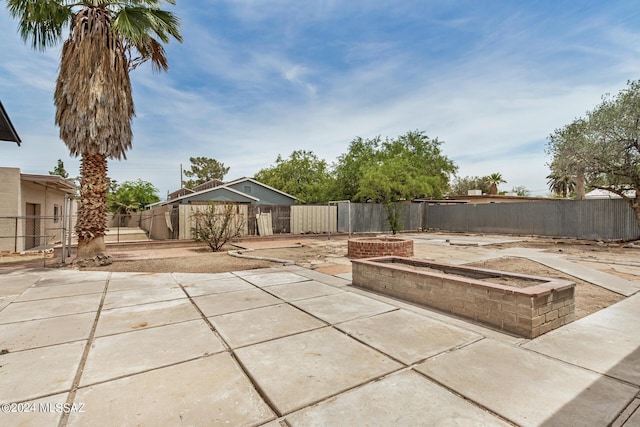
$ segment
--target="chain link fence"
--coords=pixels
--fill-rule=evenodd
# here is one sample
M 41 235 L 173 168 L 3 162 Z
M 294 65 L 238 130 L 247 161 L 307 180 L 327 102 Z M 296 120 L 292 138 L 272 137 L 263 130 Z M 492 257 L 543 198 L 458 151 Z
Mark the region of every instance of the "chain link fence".
M 0 253 L 5 261 L 11 261 L 27 256 L 35 258 L 42 257 L 45 262 L 53 258 L 54 247 L 61 245 L 66 235 L 67 223 L 62 215 L 49 216 L 35 215 L 26 215 L 24 216 L 16 216 L 0 217 Z

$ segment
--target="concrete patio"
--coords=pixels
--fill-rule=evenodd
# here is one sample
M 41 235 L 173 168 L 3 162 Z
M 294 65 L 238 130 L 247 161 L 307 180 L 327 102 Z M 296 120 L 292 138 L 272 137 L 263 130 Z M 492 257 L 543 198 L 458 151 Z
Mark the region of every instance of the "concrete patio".
M 347 273 L 335 276 L 295 266 L 285 267 L 217 274 L 114 273 L 40 269 L 0 272 L 0 393 L 2 426 L 251 425 L 331 426 L 456 425 L 640 426 L 640 293 L 630 291 L 630 298 L 531 341 L 352 287 Z

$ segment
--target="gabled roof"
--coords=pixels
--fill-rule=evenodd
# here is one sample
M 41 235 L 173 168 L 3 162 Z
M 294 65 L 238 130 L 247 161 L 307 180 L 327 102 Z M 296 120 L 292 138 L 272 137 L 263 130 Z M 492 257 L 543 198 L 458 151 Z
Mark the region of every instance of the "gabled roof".
M 224 184 L 224 182 L 217 179 L 213 179 L 198 185 L 190 189 L 185 187 L 175 191 L 168 194 L 167 199 L 170 200 L 174 200 L 180 197 L 185 195 L 189 195 L 203 190 L 208 189 L 219 186 Z
M 228 186 L 247 181 L 249 181 L 253 183 L 261 186 L 270 190 L 278 193 L 295 200 L 299 200 L 294 196 L 292 195 L 274 188 L 254 179 L 254 178 L 247 177 L 244 177 L 225 183 L 224 186 Z
M 219 186 L 188 194 L 172 199 L 162 202 L 162 204 L 174 203 L 175 202 L 202 194 L 223 191 L 228 191 L 234 193 L 251 201 L 259 201 L 259 199 L 250 195 L 243 193 L 232 188 L 227 187 L 226 185 L 221 185 L 223 186 Z
M 240 183 L 248 181 L 295 200 L 297 200 L 296 197 L 282 191 L 276 189 L 258 181 L 252 178 L 243 177 L 238 179 L 213 187 L 183 195 L 163 202 L 162 204 L 172 203 L 184 199 L 211 192 L 223 190 L 227 190 L 253 201 L 259 201 L 259 199 L 250 195 L 234 189 L 230 186 Z M 172 193 L 170 194 L 178 193 L 177 192 Z
M 0 100 L 0 140 L 6 141 L 15 142 L 20 146 L 21 140 L 18 135 L 9 118 Z

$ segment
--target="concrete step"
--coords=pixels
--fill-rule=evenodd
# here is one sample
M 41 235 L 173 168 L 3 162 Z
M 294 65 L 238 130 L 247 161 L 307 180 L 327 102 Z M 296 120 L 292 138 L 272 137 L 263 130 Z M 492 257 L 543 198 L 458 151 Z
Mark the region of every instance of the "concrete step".
M 138 227 L 112 227 L 106 231 L 105 238 L 105 242 L 111 242 L 134 241 L 145 241 L 149 239 L 145 231 Z

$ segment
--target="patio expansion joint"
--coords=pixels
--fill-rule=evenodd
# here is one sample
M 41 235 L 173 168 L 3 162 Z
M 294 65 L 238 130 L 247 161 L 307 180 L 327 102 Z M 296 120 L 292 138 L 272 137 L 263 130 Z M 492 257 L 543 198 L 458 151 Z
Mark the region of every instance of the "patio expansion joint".
M 248 369 L 237 356 L 233 350 L 230 350 L 229 353 L 234 361 L 239 367 L 250 382 L 258 394 L 269 407 L 272 412 L 276 414 L 276 418 L 281 418 L 284 414 L 280 412 L 275 404 L 251 373 Z
M 187 291 L 183 285 L 177 279 L 172 272 L 171 276 L 186 296 L 189 301 L 195 310 L 197 311 L 201 318 L 207 325 L 217 338 L 222 342 L 223 346 L 226 351 L 231 351 L 231 347 L 224 339 L 219 333 L 216 328 L 211 322 L 200 308 L 195 302 L 192 297 Z
M 229 351 L 235 352 L 234 351 L 257 345 L 275 341 L 284 338 L 292 337 L 314 331 L 331 327 L 331 325 L 327 324 L 313 328 L 287 334 L 259 341 L 253 342 L 246 344 L 240 345 Z
M 281 415 L 273 401 L 268 396 L 264 390 L 260 386 L 237 356 L 232 348 L 217 330 L 215 326 L 207 317 L 186 290 L 182 284 L 177 279 L 173 273 L 171 275 L 174 280 L 183 291 L 194 308 L 199 314 L 201 318 L 220 341 L 225 349 L 229 354 L 237 365 L 248 379 L 258 394 L 269 407 L 271 411 L 279 417 Z
M 14 304 L 30 303 L 33 302 L 44 301 L 55 300 L 65 298 L 83 296 L 98 294 L 103 292 L 89 292 L 85 293 L 82 293 L 70 295 L 65 295 L 49 297 L 41 297 L 27 300 L 15 301 L 11 302 Z M 22 296 L 27 290 L 34 288 L 32 287 L 26 289 L 16 297 Z
M 214 353 L 208 353 L 198 356 L 176 362 L 166 364 L 147 369 L 140 370 L 133 373 L 128 373 L 120 375 L 110 378 L 89 383 L 83 385 L 77 388 L 79 389 L 84 389 L 98 385 L 108 383 L 114 381 L 147 373 L 159 370 L 192 362 L 210 357 L 215 355 L 224 353 L 230 351 L 226 350 L 224 350 Z
M 638 393 L 634 399 L 624 408 L 621 410 L 611 425 L 613 427 L 623 427 L 636 413 L 640 413 L 640 393 Z
M 309 403 L 300 407 L 281 413 L 276 412 L 280 418 L 302 410 L 308 408 L 315 406 L 321 403 L 329 400 L 343 394 L 370 384 L 383 380 L 388 377 L 392 375 L 406 371 L 411 370 L 409 367 L 403 364 L 403 365 L 396 369 L 383 374 L 346 388 L 331 394 L 323 397 L 315 401 Z
M 109 273 L 106 279 L 99 305 L 94 319 L 90 333 L 87 341 L 70 390 L 66 402 L 67 405 L 72 405 L 74 401 L 86 363 L 88 358 L 89 352 L 94 341 L 98 323 L 106 297 L 108 288 L 112 273 Z M 66 427 L 70 412 L 63 412 L 58 424 L 58 427 Z
M 361 341 L 354 337 L 339 329 L 333 324 L 309 312 L 286 301 L 269 291 L 269 286 L 260 287 L 254 284 L 253 286 L 280 300 L 279 304 L 284 304 L 310 316 L 324 324 L 324 325 L 311 330 L 315 330 L 326 328 L 330 328 L 347 337 L 362 344 L 366 347 L 376 352 L 384 355 L 399 364 L 399 368 L 380 376 L 352 386 L 301 407 L 285 412 L 280 411 L 276 405 L 261 386 L 248 369 L 237 356 L 235 351 L 217 331 L 215 327 L 200 309 L 189 295 L 182 285 L 174 276 L 174 278 L 200 315 L 210 328 L 222 341 L 225 347 L 231 356 L 249 380 L 256 391 L 265 402 L 276 415 L 276 420 L 281 418 L 287 415 L 305 408 L 310 407 L 341 394 L 360 387 L 367 384 L 378 381 L 389 375 L 405 370 L 410 369 L 406 364 L 370 345 Z M 286 337 L 304 334 L 311 331 L 307 330 L 286 335 Z M 274 341 L 285 337 L 283 336 L 263 341 L 261 343 Z M 364 315 L 347 321 L 371 317 L 372 315 Z M 244 346 L 238 347 L 238 349 L 251 346 L 260 343 L 252 343 Z M 397 306 L 392 312 L 400 310 Z
M 1 326 L 9 325 L 18 324 L 31 321 L 42 321 L 50 319 L 55 319 L 69 316 L 70 315 L 76 315 L 90 313 L 93 311 L 80 311 L 78 312 L 70 313 L 51 316 L 40 318 L 25 320 L 25 319 L 4 323 L 0 323 Z M 23 302 L 12 302 L 12 304 L 17 304 Z M 24 303 L 32 302 L 34 301 L 24 301 Z M 80 339 L 75 341 L 81 341 Z M 32 348 L 38 348 L 37 346 Z M 45 347 L 47 346 L 42 346 Z M 22 351 L 24 350 L 19 350 Z
M 432 382 L 446 390 L 455 396 L 463 400 L 485 412 L 497 418 L 506 423 L 515 427 L 520 427 L 520 425 L 514 421 L 511 420 L 498 413 L 491 410 L 490 409 L 469 397 L 468 397 L 443 383 L 435 379 L 424 373 L 414 369 L 410 369 L 415 373 L 425 378 L 429 381 Z
M 604 377 L 608 378 L 615 381 L 632 387 L 638 390 L 638 394 L 636 396 L 640 396 L 640 385 L 628 381 L 611 375 L 607 373 L 602 373 L 586 367 L 556 357 L 525 347 L 518 345 L 516 347 L 529 352 L 534 353 L 537 355 L 542 356 L 548 359 L 578 368 L 585 371 Z
M 81 339 L 70 340 L 63 343 L 56 343 L 37 346 L 30 347 L 17 350 L 13 351 L 6 351 L 6 349 L 0 349 L 0 354 L 17 354 L 33 350 L 42 349 L 50 347 L 54 347 L 63 344 L 69 344 L 84 341 L 86 340 L 81 338 Z M 44 319 L 36 319 L 39 320 L 47 320 L 52 318 L 46 318 Z M 46 394 L 41 396 L 36 398 L 46 397 Z M 58 317 L 65 317 L 63 316 L 55 316 Z M 29 400 L 34 400 L 32 399 L 26 399 Z M 20 321 L 16 323 L 21 323 Z M 9 324 L 4 324 L 7 325 Z
M 142 330 L 152 330 L 168 326 L 169 325 L 176 325 L 191 322 L 198 319 L 187 319 L 183 320 L 172 321 L 170 324 L 159 324 L 155 325 L 145 326 L 139 329 L 132 330 L 125 330 L 117 332 L 113 332 L 104 334 L 97 337 L 99 339 L 101 338 L 112 337 L 121 335 Z M 124 308 L 137 307 L 135 306 L 127 306 L 118 308 L 114 310 L 118 310 Z M 108 309 L 103 311 L 109 311 Z M 145 304 L 139 304 L 142 305 L 147 305 Z

